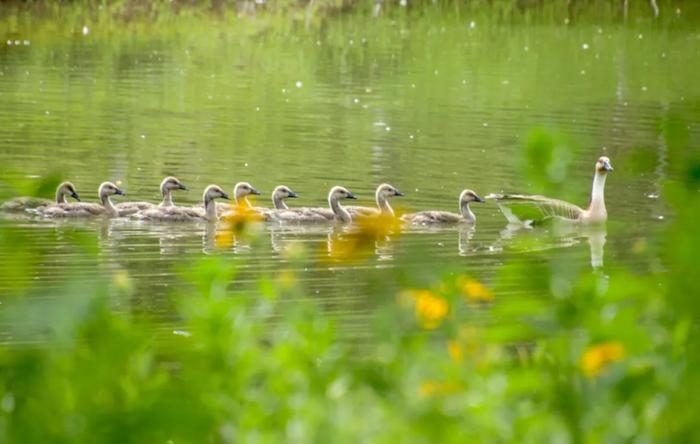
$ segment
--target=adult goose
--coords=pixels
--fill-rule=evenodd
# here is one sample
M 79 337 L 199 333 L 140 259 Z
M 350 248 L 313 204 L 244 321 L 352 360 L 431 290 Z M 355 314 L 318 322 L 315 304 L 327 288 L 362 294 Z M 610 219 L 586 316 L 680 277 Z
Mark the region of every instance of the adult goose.
M 590 203 L 585 209 L 564 201 L 537 195 L 503 194 L 490 194 L 485 198 L 495 200 L 509 223 L 530 225 L 541 223 L 549 219 L 555 219 L 575 223 L 589 224 L 604 223 L 607 219 L 607 213 L 604 198 L 604 191 L 607 174 L 613 170 L 609 158 L 604 156 L 596 161 Z
M 401 220 L 414 224 L 419 225 L 446 224 L 463 223 L 474 224 L 476 221 L 476 217 L 469 206 L 471 202 L 478 202 L 482 203 L 485 201 L 473 191 L 469 189 L 464 189 L 459 196 L 459 213 L 455 213 L 444 211 L 423 211 L 415 213 L 409 213 L 402 216 Z
M 174 206 L 172 198 L 172 192 L 176 190 L 187 190 L 188 188 L 175 177 L 171 176 L 164 178 L 160 185 L 160 191 L 163 198 L 161 202 L 157 205 L 150 202 L 139 201 L 135 202 L 125 202 L 116 204 L 115 206 L 119 212 L 120 216 L 128 216 L 142 210 L 158 207 L 170 207 Z
M 111 182 L 103 182 L 98 189 L 98 196 L 101 203 L 87 203 L 83 202 L 73 203 L 60 203 L 52 204 L 35 209 L 36 213 L 42 216 L 51 218 L 74 217 L 78 218 L 89 217 L 118 217 L 119 213 L 111 200 L 111 196 L 118 195 L 126 195 L 118 186 Z
M 77 201 L 81 201 L 73 184 L 67 181 L 60 184 L 57 188 L 54 200 L 27 196 L 14 198 L 5 202 L 0 206 L 0 210 L 10 212 L 20 212 L 28 210 L 36 209 L 40 207 L 45 207 L 52 204 L 58 204 L 69 203 L 67 197 L 71 197 Z

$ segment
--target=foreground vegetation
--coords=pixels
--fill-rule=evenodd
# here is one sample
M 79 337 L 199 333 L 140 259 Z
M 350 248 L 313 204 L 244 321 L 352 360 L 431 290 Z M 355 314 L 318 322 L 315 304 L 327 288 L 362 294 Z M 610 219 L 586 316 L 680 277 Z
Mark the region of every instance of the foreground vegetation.
M 637 250 L 662 257 L 662 272 L 641 275 L 627 269 L 593 271 L 579 268 L 564 255 L 542 256 L 530 266 L 505 264 L 494 281 L 487 284 L 461 270 L 422 266 L 420 272 L 412 268 L 410 258 L 397 258 L 394 270 L 377 269 L 364 276 L 376 302 L 367 339 L 339 341 L 337 329 L 314 298 L 303 298 L 305 290 L 293 270 L 308 260 L 303 250 L 288 250 L 284 267 L 248 286 L 236 281 L 236 265 L 217 255 L 183 265 L 177 294 L 180 328 L 165 334 L 128 309 L 134 291 L 130 276 L 122 270 L 89 284 L 68 278 L 54 299 L 16 297 L 2 301 L 2 325 L 10 329 L 11 342 L 0 347 L 0 439 L 4 442 L 457 442 L 694 442 L 698 437 L 693 407 L 700 387 L 697 305 L 694 300 L 700 289 L 694 274 L 694 256 L 700 245 L 696 220 L 700 215 L 698 151 L 690 149 L 686 123 L 669 116 L 662 130 L 668 147 L 674 181 L 666 184 L 665 196 L 677 215 L 658 245 L 637 245 Z M 364 227 L 332 261 L 362 261 L 375 236 L 393 234 Z M 17 274 L 41 263 L 6 227 L 0 230 L 1 247 L 18 250 Z M 516 304 L 498 305 L 509 276 L 528 275 L 526 298 Z M 542 137 L 526 151 L 559 162 L 556 151 Z M 217 238 L 224 244 L 245 233 L 245 221 Z M 486 326 L 474 321 L 477 313 L 486 313 L 499 324 Z M 32 289 L 17 290 L 31 296 Z

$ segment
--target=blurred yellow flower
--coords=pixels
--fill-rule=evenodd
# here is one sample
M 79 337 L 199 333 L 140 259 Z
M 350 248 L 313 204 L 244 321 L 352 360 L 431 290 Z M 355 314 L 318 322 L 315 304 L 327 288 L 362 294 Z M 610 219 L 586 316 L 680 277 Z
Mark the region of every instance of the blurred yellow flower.
M 463 386 L 455 382 L 443 382 L 432 380 L 422 382 L 418 389 L 419 396 L 428 397 L 444 395 L 449 395 L 457 393 L 463 390 Z
M 589 347 L 583 354 L 580 360 L 580 368 L 587 377 L 591 378 L 599 375 L 608 364 L 622 360 L 625 355 L 625 350 L 623 345 L 617 341 L 609 341 Z
M 453 361 L 457 363 L 461 363 L 464 359 L 464 355 L 465 353 L 464 349 L 462 345 L 459 341 L 455 340 L 450 340 L 447 344 L 448 353 L 450 357 Z
M 297 278 L 295 273 L 289 269 L 285 269 L 278 274 L 276 279 L 278 284 L 285 289 L 289 289 L 295 286 L 297 282 Z
M 414 290 L 415 304 L 415 311 L 419 322 L 424 329 L 434 329 L 440 326 L 442 322 L 449 312 L 449 304 L 445 299 L 429 290 Z
M 373 215 L 357 216 L 350 227 L 349 232 L 345 233 L 335 233 L 329 238 L 328 247 L 328 257 L 333 260 L 346 261 L 350 262 L 365 259 L 374 253 L 377 241 L 384 241 L 393 236 L 400 234 L 402 221 L 392 215 L 386 214 Z
M 253 224 L 264 221 L 265 219 L 263 215 L 253 209 L 246 206 L 232 206 L 230 210 L 226 211 L 221 217 L 223 232 L 229 231 L 234 235 L 243 233 Z
M 464 276 L 460 276 L 457 280 L 457 285 L 461 292 L 467 302 L 492 302 L 495 298 L 494 293 L 480 282 L 478 280 Z

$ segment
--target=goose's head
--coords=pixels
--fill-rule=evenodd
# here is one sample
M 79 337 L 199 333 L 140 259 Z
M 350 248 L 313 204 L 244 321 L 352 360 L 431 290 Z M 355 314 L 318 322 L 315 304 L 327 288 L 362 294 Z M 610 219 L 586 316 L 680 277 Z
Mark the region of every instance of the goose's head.
M 294 198 L 299 198 L 298 194 L 293 191 L 288 187 L 283 185 L 280 185 L 275 188 L 272 196 L 274 201 L 275 198 L 279 199 Z
M 469 189 L 464 189 L 460 195 L 460 204 L 464 203 L 477 202 L 484 203 L 485 201 L 484 199 L 479 196 L 473 191 Z
M 229 197 L 228 194 L 223 191 L 219 186 L 213 184 L 206 187 L 203 194 L 204 203 L 208 203 L 215 199 L 220 198 L 227 199 L 228 201 Z
M 351 192 L 345 188 L 341 186 L 336 186 L 331 189 L 328 197 L 329 201 L 344 199 L 357 199 L 357 197 Z
M 385 197 L 399 196 L 403 196 L 405 195 L 396 188 L 389 184 L 384 183 L 379 186 L 376 191 L 376 197 L 379 198 L 380 196 Z
M 240 182 L 235 185 L 234 190 L 234 196 L 236 200 L 243 198 L 249 195 L 260 195 L 260 192 L 253 187 L 250 183 L 246 182 Z
M 66 181 L 60 184 L 57 189 L 57 195 L 65 195 L 70 196 L 77 201 L 81 201 L 75 187 L 71 182 Z
M 600 173 L 605 174 L 608 172 L 613 171 L 613 168 L 608 157 L 604 156 L 602 156 L 597 160 L 596 165 L 596 172 Z
M 160 185 L 161 194 L 165 195 L 168 191 L 179 190 L 186 190 L 189 189 L 176 178 L 176 177 L 171 176 L 164 178 Z
M 103 199 L 113 195 L 126 195 L 118 186 L 111 182 L 103 182 L 100 186 L 98 192 L 100 198 Z

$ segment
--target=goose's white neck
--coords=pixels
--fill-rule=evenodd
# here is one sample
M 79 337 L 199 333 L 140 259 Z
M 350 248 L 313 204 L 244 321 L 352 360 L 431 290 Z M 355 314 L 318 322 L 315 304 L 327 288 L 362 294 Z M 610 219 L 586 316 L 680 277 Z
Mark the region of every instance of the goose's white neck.
M 205 217 L 209 221 L 216 221 L 217 217 L 216 204 L 215 199 L 205 195 L 204 200 Z
M 469 203 L 469 201 L 464 200 L 460 202 L 460 212 L 463 218 L 467 221 L 473 223 L 477 220 L 475 215 L 470 208 Z
M 288 209 L 288 207 L 286 203 L 282 197 L 277 193 L 273 192 L 272 197 L 272 199 L 273 205 L 275 209 L 284 209 L 284 210 Z
M 388 201 L 387 197 L 378 190 L 375 195 L 376 203 L 379 209 L 383 213 L 388 214 L 393 216 L 394 212 Z
M 56 191 L 56 203 L 68 203 L 68 201 L 66 195 L 67 194 L 63 188 L 60 189 Z
M 109 195 L 103 194 L 100 197 L 101 202 L 105 209 L 108 214 L 113 215 L 118 215 L 118 211 L 117 210 L 113 204 Z
M 170 207 L 174 206 L 174 204 L 172 198 L 172 193 L 170 189 L 164 189 L 162 195 L 163 193 L 163 199 L 159 206 L 164 207 Z
M 347 223 L 351 222 L 352 218 L 348 211 L 342 206 L 338 200 L 338 197 L 331 195 L 329 198 L 329 203 L 330 207 L 337 218 L 341 221 Z
M 604 198 L 604 191 L 607 174 L 605 173 L 596 171 L 593 182 L 590 205 L 587 210 L 588 219 L 592 221 L 603 221 L 607 219 L 607 215 Z
M 251 207 L 251 205 L 249 201 L 247 196 L 240 196 L 236 195 L 234 199 L 235 200 L 235 204 L 238 206 L 249 208 Z

